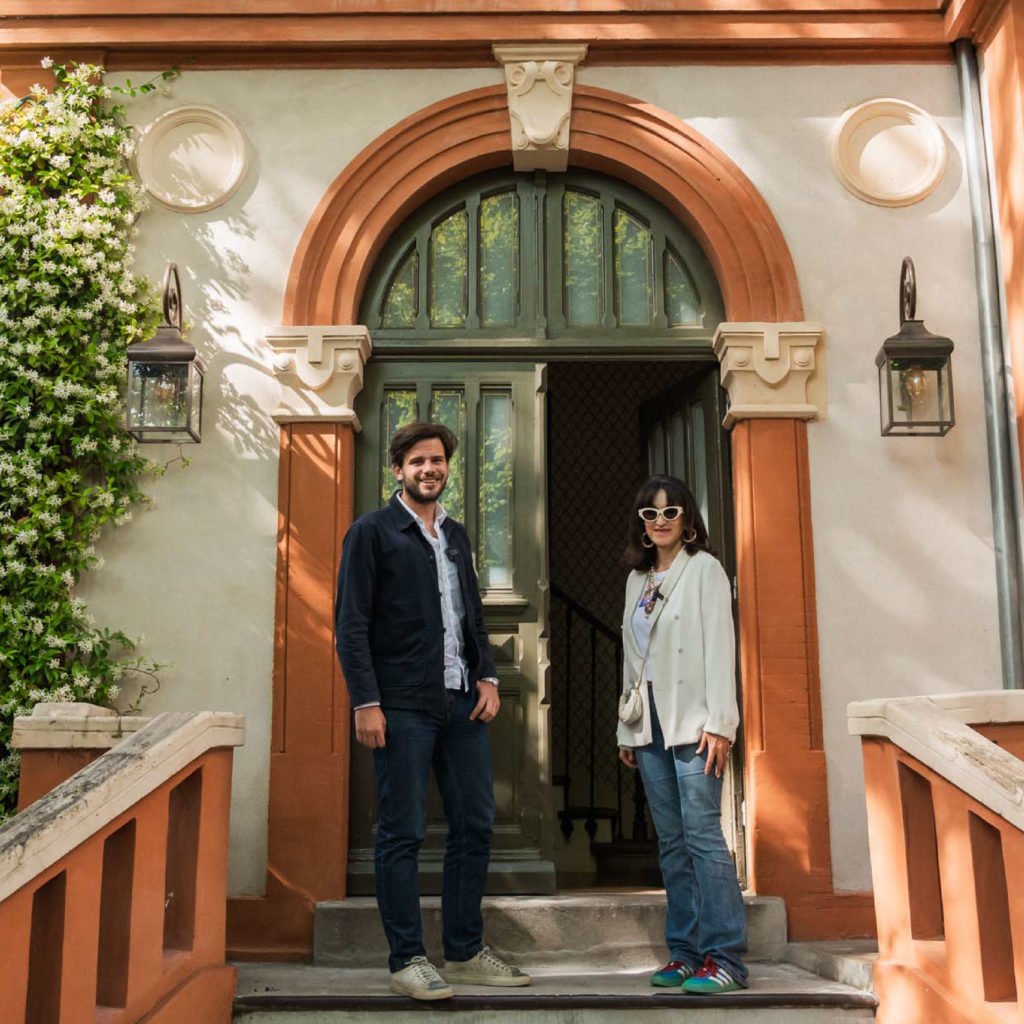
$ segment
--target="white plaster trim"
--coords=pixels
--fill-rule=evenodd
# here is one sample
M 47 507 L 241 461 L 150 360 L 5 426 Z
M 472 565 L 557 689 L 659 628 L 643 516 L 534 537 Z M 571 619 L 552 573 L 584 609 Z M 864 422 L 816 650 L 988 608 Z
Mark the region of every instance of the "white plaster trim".
M 231 117 L 209 106 L 191 105 L 165 112 L 144 128 L 138 148 L 137 165 L 139 176 L 148 192 L 162 204 L 177 212 L 194 213 L 209 211 L 225 203 L 236 191 L 246 175 L 249 164 L 249 147 L 243 130 Z M 181 129 L 206 136 L 203 144 L 184 166 L 174 160 L 174 151 L 181 143 Z M 174 143 L 170 144 L 171 133 L 175 133 Z M 187 175 L 191 171 L 191 181 Z
M 908 697 L 856 702 L 847 705 L 848 729 L 851 735 L 882 737 L 888 739 L 952 784 L 1018 828 L 1024 831 L 1024 762 L 973 730 L 970 725 L 997 723 L 1024 722 L 1024 691 L 999 690 L 946 695 L 939 697 Z
M 824 417 L 827 403 L 823 339 L 824 330 L 821 324 L 808 322 L 771 323 L 767 322 L 725 322 L 718 326 L 713 341 L 714 351 L 721 364 L 721 381 L 729 396 L 730 406 L 723 423 L 727 429 L 742 419 L 773 418 L 819 419 Z
M 14 721 L 11 745 L 14 749 L 27 750 L 110 749 L 151 721 L 150 717 L 122 716 L 112 709 L 100 707 L 86 703 L 40 703 L 34 707 L 31 716 L 18 717 Z
M 587 45 L 534 44 L 530 45 L 496 45 L 492 48 L 494 56 L 504 67 L 508 97 L 514 170 L 519 171 L 545 170 L 559 173 L 567 170 L 573 86 L 576 66 L 586 58 Z
M 335 325 L 331 326 L 284 326 L 267 329 L 265 339 L 272 350 L 271 369 L 281 385 L 280 402 L 271 414 L 278 423 L 330 421 L 352 423 L 357 431 L 361 428 L 352 404 L 362 388 L 364 367 L 373 348 L 369 330 L 360 325 Z
M 129 738 L 80 771 L 0 827 L 0 901 L 6 899 L 212 748 L 242 746 L 246 732 L 243 715 L 207 711 L 162 713 Z
M 942 179 L 947 163 L 947 148 L 944 134 L 934 118 L 918 106 L 898 98 L 881 98 L 868 101 L 848 110 L 838 122 L 831 141 L 831 155 L 833 167 L 842 184 L 857 197 L 871 204 L 889 207 L 907 206 L 918 202 L 931 193 Z M 923 162 L 915 169 L 905 167 L 906 135 L 908 128 L 925 151 Z M 864 162 L 865 139 L 874 149 L 871 162 Z M 895 137 L 893 120 L 902 123 L 897 126 L 905 134 Z

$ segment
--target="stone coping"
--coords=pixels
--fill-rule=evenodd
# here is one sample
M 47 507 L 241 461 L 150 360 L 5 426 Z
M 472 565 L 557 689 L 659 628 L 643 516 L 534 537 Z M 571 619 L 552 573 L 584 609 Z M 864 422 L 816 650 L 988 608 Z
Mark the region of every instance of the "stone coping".
M 1024 831 L 1024 762 L 975 731 L 971 726 L 975 725 L 1024 722 L 1024 691 L 997 690 L 934 696 L 892 698 L 850 703 L 847 708 L 849 733 L 853 735 L 882 737 L 888 739 L 980 803 Z
M 60 860 L 210 749 L 243 745 L 245 733 L 244 716 L 230 713 L 206 711 L 198 712 L 170 712 L 161 714 L 0 827 L 0 901 L 5 899 Z
M 136 732 L 151 721 L 150 717 L 120 715 L 115 710 L 86 703 L 40 703 L 35 706 L 30 716 L 22 716 L 15 719 L 11 747 L 22 750 L 112 749 L 127 736 Z

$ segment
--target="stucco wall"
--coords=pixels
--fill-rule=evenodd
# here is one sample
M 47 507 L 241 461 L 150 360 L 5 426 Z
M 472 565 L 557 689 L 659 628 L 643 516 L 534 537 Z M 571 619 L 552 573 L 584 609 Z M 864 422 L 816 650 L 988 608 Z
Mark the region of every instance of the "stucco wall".
M 859 748 L 845 733 L 846 701 L 896 693 L 925 693 L 999 685 L 998 642 L 970 227 L 959 147 L 961 139 L 953 67 L 583 68 L 581 81 L 627 93 L 678 114 L 722 148 L 748 175 L 776 214 L 795 260 L 807 319 L 825 323 L 829 416 L 809 430 L 824 709 L 835 883 L 840 889 L 869 887 Z M 145 654 L 172 664 L 147 709 L 213 707 L 245 712 L 249 725 L 247 745 L 237 754 L 230 883 L 233 892 L 256 893 L 263 887 L 270 710 L 278 430 L 267 414 L 277 397 L 261 332 L 280 321 L 286 274 L 301 231 L 325 188 L 360 149 L 397 120 L 444 96 L 501 80 L 499 70 L 185 72 L 170 97 L 156 96 L 132 104 L 130 117 L 140 125 L 164 109 L 190 102 L 210 103 L 238 119 L 253 145 L 250 176 L 228 204 L 207 214 L 184 216 L 154 205 L 140 224 L 139 267 L 155 278 L 168 258 L 182 266 L 193 339 L 209 363 L 204 441 L 187 470 L 174 465 L 150 487 L 157 506 L 103 543 L 107 564 L 83 589 L 100 619 L 146 635 Z M 848 194 L 831 172 L 827 150 L 834 119 L 857 101 L 889 94 L 915 101 L 937 117 L 953 146 L 947 177 L 925 202 L 898 211 L 871 207 Z M 932 329 L 958 341 L 954 364 L 958 426 L 946 439 L 880 439 L 873 357 L 882 339 L 898 328 L 896 290 L 900 259 L 908 253 L 917 261 L 920 312 Z M 175 452 L 155 447 L 153 454 L 169 460 Z

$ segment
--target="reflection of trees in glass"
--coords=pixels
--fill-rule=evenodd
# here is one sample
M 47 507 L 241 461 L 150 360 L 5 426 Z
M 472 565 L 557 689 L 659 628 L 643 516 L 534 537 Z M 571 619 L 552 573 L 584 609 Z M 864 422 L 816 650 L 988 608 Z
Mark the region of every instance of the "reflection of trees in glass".
M 511 587 L 511 549 L 512 543 L 511 502 L 513 453 L 511 396 L 506 392 L 493 391 L 481 393 L 480 485 L 479 502 L 479 567 L 481 586 L 486 587 Z
M 667 247 L 665 253 L 665 264 L 666 312 L 670 326 L 700 323 L 699 299 L 689 274 L 680 258 Z
M 386 389 L 382 409 L 381 458 L 381 505 L 386 504 L 398 487 L 393 475 L 388 451 L 391 437 L 399 428 L 415 421 L 417 417 L 416 391 L 411 389 Z
M 465 403 L 462 389 L 435 389 L 433 397 L 432 421 L 443 424 L 453 431 L 458 441 L 457 447 L 450 461 L 450 470 L 449 481 L 441 500 L 446 511 L 460 521 L 465 522 L 464 476 L 465 458 L 466 424 Z
M 651 311 L 652 275 L 651 257 L 652 253 L 651 236 L 649 229 L 624 210 L 620 208 L 615 210 L 613 220 L 614 246 L 614 271 L 618 319 L 619 323 L 628 325 L 649 324 Z
M 468 236 L 468 218 L 465 210 L 461 208 L 433 227 L 430 237 L 430 321 L 432 327 L 464 327 L 467 314 Z
M 563 200 L 563 218 L 564 284 L 567 322 L 576 325 L 598 325 L 602 317 L 602 207 L 598 198 L 567 188 Z
M 479 214 L 479 247 L 480 253 L 479 288 L 481 325 L 486 326 L 510 325 L 515 323 L 518 303 L 518 261 L 519 239 L 518 206 L 515 191 L 508 191 L 481 199 Z
M 387 292 L 382 312 L 381 324 L 386 328 L 410 328 L 414 326 L 418 310 L 418 254 L 414 246 L 407 254 L 396 271 Z

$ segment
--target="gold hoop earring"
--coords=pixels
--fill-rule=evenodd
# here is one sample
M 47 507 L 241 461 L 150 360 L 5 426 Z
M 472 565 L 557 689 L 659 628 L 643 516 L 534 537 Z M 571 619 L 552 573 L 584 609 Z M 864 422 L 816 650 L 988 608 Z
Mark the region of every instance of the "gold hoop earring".
M 688 531 L 684 531 L 682 538 L 685 544 L 691 544 L 695 542 L 697 538 L 697 531 L 691 527 Z
M 650 549 L 655 546 L 654 542 L 645 533 L 641 539 L 641 543 L 642 547 Z

